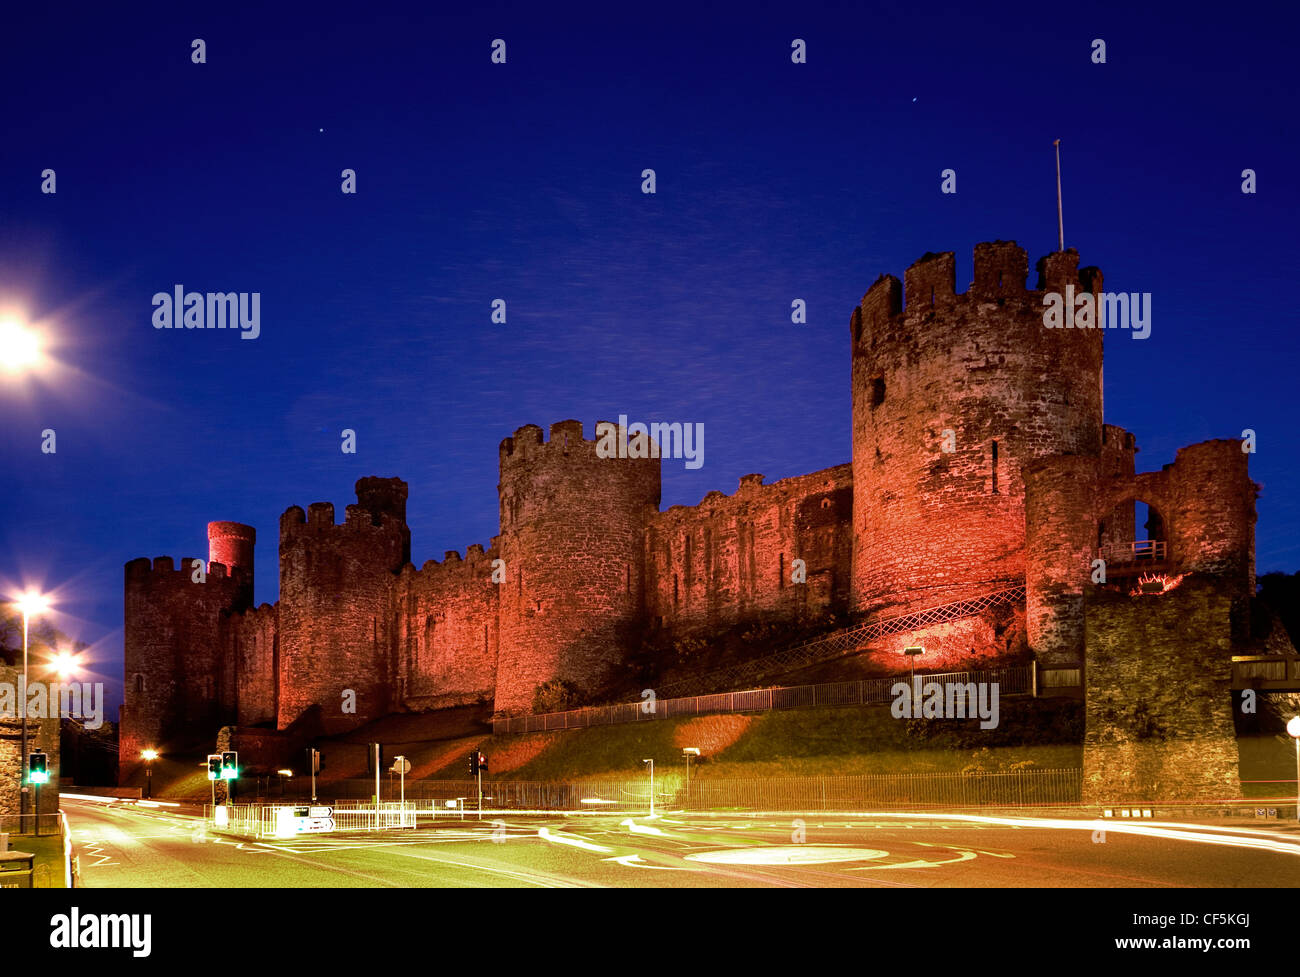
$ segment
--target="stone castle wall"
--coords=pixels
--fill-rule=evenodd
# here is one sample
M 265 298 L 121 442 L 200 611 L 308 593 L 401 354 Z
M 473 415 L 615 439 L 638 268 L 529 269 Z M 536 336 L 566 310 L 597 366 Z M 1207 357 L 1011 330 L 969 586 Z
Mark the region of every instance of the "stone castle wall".
M 1164 594 L 1132 596 L 1090 587 L 1086 600 L 1085 803 L 1148 802 L 1166 798 L 1217 799 L 1240 796 L 1238 756 L 1232 712 L 1231 671 L 1233 598 L 1209 578 L 1192 576 Z
M 398 652 L 395 695 L 406 708 L 427 709 L 491 700 L 495 692 L 500 638 L 498 611 L 499 585 L 492 583 L 493 565 L 500 552 L 477 545 L 470 546 L 463 560 L 457 551 L 446 552 L 443 562 L 429 561 L 418 571 L 408 563 L 394 584 L 393 596 Z
M 845 465 L 764 485 L 761 474 L 744 476 L 734 496 L 712 491 L 697 507 L 674 506 L 651 517 L 645 537 L 646 616 L 656 625 L 685 634 L 733 625 L 761 616 L 789 619 L 847 611 L 852 559 L 852 467 Z M 795 560 L 804 560 L 805 584 L 793 583 Z
M 958 294 L 953 253 L 925 255 L 898 279 L 882 275 L 852 313 L 852 461 L 765 485 L 761 475 L 746 475 L 733 495 L 711 492 L 697 505 L 660 509 L 660 464 L 643 436 L 617 430 L 618 456 L 610 457 L 599 423 L 589 439 L 579 421 L 522 427 L 499 444 L 500 535 L 415 569 L 405 517 L 407 485 L 399 479 L 362 478 L 340 524 L 329 502 L 289 508 L 280 519 L 279 604 L 252 609 L 254 532 L 240 523 L 211 522 L 208 582 L 192 583 L 190 561 L 136 560 L 126 565 L 126 699 L 122 719 L 122 776 L 128 777 L 140 750 L 222 727 L 292 729 L 288 743 L 315 732 L 343 732 L 389 712 L 491 701 L 498 712 L 529 712 L 538 686 L 557 679 L 592 694 L 609 682 L 648 629 L 697 636 L 749 622 L 906 613 L 1025 583 L 1025 608 L 930 626 L 869 648 L 888 667 L 907 643 L 927 647 L 926 667 L 963 668 L 1031 650 L 1042 664 L 1081 668 L 1087 652 L 1120 641 L 1123 605 L 1087 591 L 1096 554 L 1142 537 L 1131 505 L 1147 501 L 1157 513 L 1173 571 L 1212 579 L 1233 636 L 1243 628 L 1254 587 L 1254 487 L 1238 440 L 1212 441 L 1184 448 L 1161 472 L 1136 474 L 1134 435 L 1102 421 L 1102 331 L 1045 328 L 1043 297 L 1052 292 L 1099 295 L 1103 276 L 1068 250 L 1039 260 L 1036 289 L 1027 288 L 1028 257 L 1013 241 L 977 245 L 970 289 Z M 1136 680 L 1124 670 L 1108 672 L 1103 653 L 1099 688 Z M 1191 598 L 1179 593 L 1139 607 L 1173 607 Z M 806 582 L 792 578 L 801 559 Z
M 20 814 L 23 763 L 22 744 L 22 719 L 15 716 L 0 716 L 0 819 Z M 59 779 L 61 775 L 60 722 L 58 718 L 39 718 L 29 717 L 27 721 L 27 752 L 46 752 L 49 782 L 41 787 L 40 813 L 46 815 L 57 812 L 59 805 Z M 17 690 L 23 669 L 0 664 L 0 683 Z M 35 813 L 34 794 L 29 792 L 28 813 Z M 47 680 L 30 669 L 29 674 L 33 682 Z M 16 830 L 16 822 L 7 822 L 6 831 Z M 50 832 L 50 825 L 47 820 L 43 825 L 43 831 Z M 15 840 L 12 847 L 23 847 Z

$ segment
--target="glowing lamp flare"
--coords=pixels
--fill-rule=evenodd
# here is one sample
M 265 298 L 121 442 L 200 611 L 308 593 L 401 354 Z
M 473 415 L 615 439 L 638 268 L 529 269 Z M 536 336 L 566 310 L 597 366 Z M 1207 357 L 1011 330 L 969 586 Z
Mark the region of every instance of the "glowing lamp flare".
M 1294 716 L 1288 723 L 1286 727 L 1287 732 L 1292 738 L 1300 739 L 1300 716 Z
M 69 652 L 63 651 L 56 654 L 51 660 L 50 665 L 60 677 L 67 678 L 75 674 L 80 668 L 78 656 Z
M 14 606 L 23 614 L 30 618 L 40 615 L 49 609 L 50 603 L 48 598 L 36 592 L 29 592 L 22 595 L 14 602 Z
M 16 372 L 33 365 L 41 358 L 40 341 L 36 332 L 13 320 L 0 321 L 0 367 L 11 372 Z
M 158 758 L 159 755 L 157 751 L 152 749 L 147 749 L 141 752 L 141 758 L 147 761 L 152 761 Z
M 1136 588 L 1129 593 L 1133 596 L 1150 595 L 1157 595 L 1165 593 L 1175 588 L 1181 583 L 1185 576 L 1184 574 L 1173 576 L 1162 574 L 1144 574 L 1139 577 Z

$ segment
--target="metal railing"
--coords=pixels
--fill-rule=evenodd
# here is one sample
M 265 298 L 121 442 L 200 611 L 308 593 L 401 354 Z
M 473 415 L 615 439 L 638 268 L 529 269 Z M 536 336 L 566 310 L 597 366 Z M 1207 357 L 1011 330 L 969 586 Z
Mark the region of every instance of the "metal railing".
M 711 692 L 749 683 L 778 668 L 791 669 L 804 667 L 857 651 L 875 639 L 976 615 L 992 607 L 1024 602 L 1027 596 L 1024 585 L 1020 584 L 972 598 L 927 608 L 917 612 L 890 616 L 833 632 L 810 641 L 803 642 L 770 655 L 662 686 L 660 693 L 678 695 Z
M 646 701 L 544 714 L 496 719 L 493 723 L 493 734 L 545 731 L 627 723 L 667 718 L 671 716 L 776 710 L 813 706 L 883 705 L 892 702 L 895 683 L 908 680 L 904 675 L 837 683 L 759 689 Z M 945 683 L 998 683 L 1000 696 L 1034 693 L 1034 663 L 990 669 L 916 675 L 920 679 Z
M 906 773 L 790 778 L 716 779 L 696 774 L 685 787 L 679 770 L 667 771 L 655 780 L 655 805 L 664 809 L 759 811 L 855 811 L 926 808 L 1065 806 L 1081 803 L 1082 770 L 1072 769 Z M 588 811 L 647 812 L 651 789 L 648 777 L 627 780 L 580 782 L 483 781 L 483 812 Z M 405 809 L 395 802 L 382 802 L 380 830 L 419 826 L 443 818 L 474 818 L 478 810 L 475 781 L 408 781 Z M 375 829 L 374 803 L 339 799 L 331 803 L 337 831 L 367 831 Z M 277 805 L 234 805 L 259 810 L 256 814 L 234 811 L 228 830 L 260 837 L 274 837 Z M 332 787 L 346 790 L 350 781 Z
M 20 838 L 25 837 L 30 838 L 35 836 L 46 837 L 59 837 L 62 821 L 61 812 L 39 814 L 29 813 L 22 815 L 0 815 L 0 833 L 10 834 L 11 847 Z
M 1263 690 L 1300 690 L 1300 656 L 1289 654 L 1234 656 L 1232 660 L 1232 689 L 1253 688 Z
M 1097 555 L 1109 564 L 1157 563 L 1166 561 L 1168 555 L 1167 542 L 1162 540 L 1139 540 L 1124 544 L 1109 544 L 1097 548 Z
M 1081 772 L 1079 768 L 1042 770 L 946 772 L 739 780 L 693 776 L 687 790 L 678 771 L 655 781 L 656 806 L 703 810 L 864 810 L 874 808 L 897 808 L 1062 805 L 1079 804 L 1081 797 Z M 650 785 L 647 777 L 636 780 L 568 783 L 520 782 L 484 782 L 484 811 L 643 811 L 649 808 Z M 419 786 L 420 800 L 408 801 L 421 818 L 475 816 L 474 781 L 420 781 L 408 787 Z
M 207 823 L 217 830 L 258 838 L 280 837 L 282 828 L 281 811 L 307 806 L 298 804 L 234 804 L 230 805 L 205 805 L 204 816 Z M 414 828 L 417 822 L 416 805 L 412 803 L 382 802 L 377 807 L 374 803 L 352 802 L 334 802 L 331 806 L 335 832 L 350 832 Z
M 603 808 L 644 808 L 648 803 L 649 782 L 642 780 L 574 783 L 527 781 L 493 781 L 485 779 L 483 783 L 484 809 L 539 810 L 577 810 Z M 477 808 L 477 785 L 475 781 L 437 780 L 408 780 L 406 784 L 406 803 L 423 820 L 430 817 L 473 815 Z M 335 811 L 355 809 L 373 814 L 373 801 L 354 799 L 373 797 L 374 781 L 365 779 L 348 779 L 321 786 L 322 797 L 332 797 Z M 658 796 L 665 800 L 672 796 L 671 791 L 656 782 Z
M 756 811 L 868 811 L 873 809 L 1056 806 L 1081 803 L 1082 769 L 1066 769 L 867 775 L 765 780 L 727 780 L 693 779 L 688 793 L 683 790 L 676 802 L 690 809 L 730 809 Z

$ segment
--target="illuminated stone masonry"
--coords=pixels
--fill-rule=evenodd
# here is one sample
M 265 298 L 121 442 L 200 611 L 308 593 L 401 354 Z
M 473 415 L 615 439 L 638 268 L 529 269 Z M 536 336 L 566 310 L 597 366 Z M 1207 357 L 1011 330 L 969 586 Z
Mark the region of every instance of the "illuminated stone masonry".
M 125 699 L 121 729 L 121 776 L 130 777 L 144 746 L 207 749 L 221 726 L 338 734 L 395 711 L 491 702 L 498 713 L 528 713 L 539 685 L 559 681 L 587 694 L 608 683 L 648 631 L 695 637 L 746 624 L 905 614 L 1024 584 L 1028 599 L 1013 615 L 1021 649 L 1037 658 L 1046 690 L 1087 696 L 1090 777 L 1103 754 L 1166 785 L 1170 744 L 1203 733 L 1223 760 L 1206 782 L 1225 791 L 1232 726 L 1220 716 L 1221 661 L 1245 635 L 1254 588 L 1255 496 L 1241 441 L 1224 439 L 1186 447 L 1160 472 L 1136 474 L 1134 435 L 1102 421 L 1102 329 L 1046 328 L 1043 309 L 1050 294 L 1102 295 L 1103 275 L 1069 250 L 1041 258 L 1032 290 L 1027 253 L 1011 241 L 977 245 L 970 289 L 957 293 L 954 253 L 927 254 L 897 278 L 881 275 L 850 315 L 852 460 L 830 469 L 764 484 L 762 475 L 745 475 L 733 496 L 711 491 L 698 505 L 660 509 L 660 461 L 645 451 L 601 452 L 601 424 L 588 440 L 580 421 L 522 427 L 499 445 L 500 534 L 488 542 L 414 568 L 406 519 L 407 483 L 395 478 L 361 478 L 341 523 L 329 502 L 289 508 L 280 519 L 279 603 L 252 607 L 255 532 L 236 522 L 210 522 L 208 560 L 136 559 L 125 566 Z M 1190 713 L 1208 718 L 1193 731 L 1161 705 L 1155 717 L 1172 738 L 1145 741 L 1141 724 L 1121 728 L 1100 705 L 1158 672 L 1216 676 L 1184 684 Z M 1008 638 L 976 620 L 909 637 L 963 666 L 1008 653 Z M 1207 595 L 1193 610 L 1215 635 L 1213 645 L 1159 630 L 1194 593 Z M 1190 577 L 1168 593 L 1126 596 L 1142 570 Z M 1123 775 L 1090 779 L 1092 793 L 1131 789 Z M 1135 526 L 1134 505 L 1149 506 L 1146 526 Z M 1171 787 L 1200 796 L 1212 787 L 1199 783 Z M 896 648 L 871 648 L 893 667 Z M 1130 630 L 1148 643 L 1122 650 Z

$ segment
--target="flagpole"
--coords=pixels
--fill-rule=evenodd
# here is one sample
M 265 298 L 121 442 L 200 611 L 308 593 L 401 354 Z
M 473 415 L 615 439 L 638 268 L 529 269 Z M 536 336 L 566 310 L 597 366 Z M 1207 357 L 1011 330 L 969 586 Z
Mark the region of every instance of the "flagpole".
M 1060 167 L 1060 153 L 1059 151 L 1060 139 L 1055 139 L 1054 144 L 1056 151 L 1057 189 L 1058 207 L 1058 243 L 1060 251 L 1064 252 L 1063 223 L 1063 216 Z

